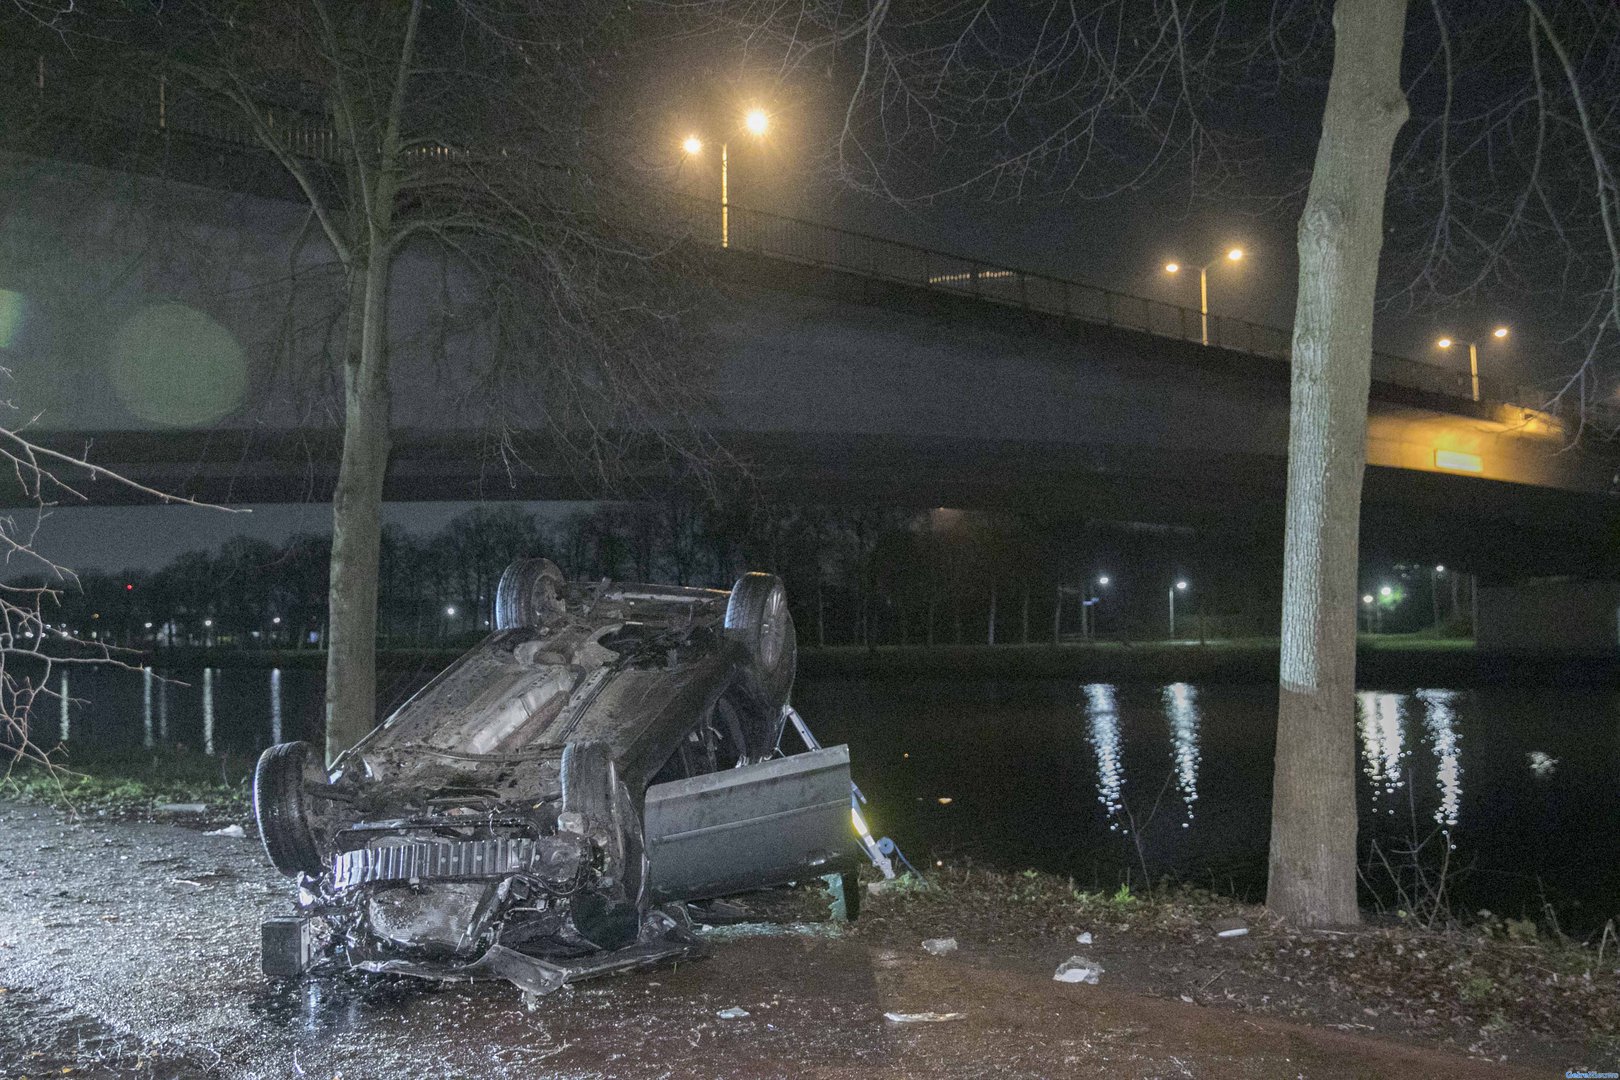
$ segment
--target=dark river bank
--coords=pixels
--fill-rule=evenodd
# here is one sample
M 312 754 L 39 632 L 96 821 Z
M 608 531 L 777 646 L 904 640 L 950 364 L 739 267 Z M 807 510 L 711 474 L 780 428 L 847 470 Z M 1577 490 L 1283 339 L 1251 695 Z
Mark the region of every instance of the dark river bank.
M 824 742 L 848 742 L 875 831 L 893 836 L 915 863 L 965 860 L 1070 873 L 1084 888 L 1166 874 L 1258 899 L 1263 895 L 1275 688 L 1258 682 L 892 677 L 812 674 L 800 679 L 794 702 Z M 1375 839 L 1387 854 L 1425 837 L 1435 857 L 1450 840 L 1451 887 L 1460 910 L 1538 916 L 1549 903 L 1566 931 L 1585 933 L 1620 909 L 1620 692 L 1600 686 L 1488 685 L 1465 688 L 1407 684 L 1367 684 L 1357 703 L 1362 847 Z M 276 741 L 319 738 L 323 673 L 319 667 L 163 668 L 172 683 L 140 670 L 80 669 L 67 673 L 70 704 L 36 717 L 37 735 L 101 748 L 180 745 L 214 754 L 250 755 Z M 381 701 L 396 705 L 435 673 L 439 663 L 427 657 L 383 673 Z M 1381 867 L 1367 878 L 1389 900 L 1388 873 Z

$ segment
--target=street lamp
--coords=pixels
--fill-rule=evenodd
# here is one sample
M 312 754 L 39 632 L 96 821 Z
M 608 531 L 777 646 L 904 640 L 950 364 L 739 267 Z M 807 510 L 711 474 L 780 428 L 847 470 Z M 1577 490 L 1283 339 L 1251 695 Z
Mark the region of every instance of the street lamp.
M 1092 609 L 1100 605 L 1101 595 L 1087 588 L 1088 595 L 1083 594 L 1082 601 L 1083 636 L 1088 640 L 1095 640 L 1095 613 Z M 1095 583 L 1098 588 L 1109 586 L 1110 577 L 1105 574 L 1098 576 Z
M 721 243 L 723 248 L 729 247 L 729 140 L 722 142 L 721 153 Z M 762 109 L 754 107 L 745 114 L 742 125 L 745 130 L 756 137 L 762 137 L 770 127 L 769 115 Z M 699 155 L 703 148 L 703 142 L 696 134 L 688 136 L 682 143 L 683 151 L 689 156 Z
M 1237 262 L 1244 258 L 1244 251 L 1238 247 L 1232 247 L 1220 258 L 1214 259 L 1199 267 L 1201 331 L 1201 343 L 1206 346 L 1210 345 L 1208 325 L 1207 271 L 1222 261 Z M 1172 261 L 1165 264 L 1165 272 L 1173 275 L 1179 273 L 1183 267 L 1179 262 Z
M 1168 591 L 1169 607 L 1169 636 L 1172 641 L 1176 636 L 1176 623 L 1175 604 L 1177 591 L 1185 592 L 1188 588 L 1188 581 L 1179 579 Z
M 1464 342 L 1449 336 L 1443 336 L 1436 341 L 1437 346 L 1443 349 L 1448 349 L 1455 345 L 1467 344 L 1469 355 L 1472 391 L 1472 399 L 1476 402 L 1480 400 L 1480 390 L 1477 348 L 1477 344 L 1473 341 Z M 1507 326 L 1498 326 L 1492 332 L 1492 337 L 1500 341 L 1508 338 L 1509 332 Z

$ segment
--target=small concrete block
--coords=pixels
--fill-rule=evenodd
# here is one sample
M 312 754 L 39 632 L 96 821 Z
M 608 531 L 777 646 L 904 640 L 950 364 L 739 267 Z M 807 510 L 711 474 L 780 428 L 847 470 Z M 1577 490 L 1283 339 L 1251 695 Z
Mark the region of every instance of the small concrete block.
M 286 916 L 267 919 L 262 925 L 262 968 L 265 975 L 273 977 L 298 977 L 308 970 L 314 959 L 313 937 L 308 919 L 300 916 Z

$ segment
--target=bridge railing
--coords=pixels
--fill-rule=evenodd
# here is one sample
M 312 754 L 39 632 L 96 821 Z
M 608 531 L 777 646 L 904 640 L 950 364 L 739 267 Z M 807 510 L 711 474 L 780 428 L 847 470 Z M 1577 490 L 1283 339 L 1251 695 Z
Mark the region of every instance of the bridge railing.
M 1197 310 L 1153 299 L 764 211 L 732 205 L 727 208 L 728 248 L 986 300 L 1004 305 L 1134 330 L 1186 342 L 1204 343 L 1204 321 Z M 1452 397 L 1473 398 L 1472 382 L 1469 373 L 1388 353 L 1374 352 L 1372 362 L 1374 380 Z M 1207 320 L 1208 345 L 1287 362 L 1291 349 L 1290 331 L 1212 313 Z M 1480 398 L 1487 401 L 1533 403 L 1539 400 L 1534 391 L 1489 377 L 1480 378 Z M 709 204 L 697 208 L 697 235 L 719 237 L 719 207 Z

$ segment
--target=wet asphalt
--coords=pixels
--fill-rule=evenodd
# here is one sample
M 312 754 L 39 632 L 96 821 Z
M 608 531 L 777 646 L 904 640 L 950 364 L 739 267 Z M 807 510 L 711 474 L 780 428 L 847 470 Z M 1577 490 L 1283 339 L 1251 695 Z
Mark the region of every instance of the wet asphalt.
M 903 929 L 899 938 L 823 921 L 726 931 L 713 938 L 710 958 L 581 984 L 528 1004 L 506 983 L 449 984 L 356 976 L 273 983 L 257 967 L 261 918 L 290 911 L 290 885 L 269 867 L 255 838 L 214 836 L 173 823 L 71 819 L 55 810 L 0 803 L 0 1080 L 69 1075 L 79 1080 L 239 1080 L 288 1077 L 326 1080 L 656 1078 L 860 1077 L 864 1080 L 976 1077 L 1454 1077 L 1534 1075 L 1432 1050 L 1095 987 L 1055 984 L 1048 959 L 1003 955 L 929 958 Z M 952 1012 L 945 1023 L 894 1023 L 884 1013 Z M 734 1006 L 748 1012 L 736 1020 L 717 1015 Z
M 267 865 L 257 840 L 214 836 L 173 824 L 69 820 L 55 811 L 0 802 L 0 875 L 10 883 L 0 900 L 0 1064 L 0 1077 L 94 1066 L 110 1076 L 239 1077 L 573 1077 L 703 1075 L 760 1036 L 773 1044 L 765 1054 L 747 1053 L 764 1075 L 803 1075 L 839 1060 L 850 1065 L 885 1052 L 880 1016 L 868 1009 L 853 1029 L 843 1014 L 861 1005 L 848 998 L 848 959 L 818 964 L 814 980 L 796 979 L 792 994 L 773 994 L 756 981 L 743 1001 L 724 970 L 703 961 L 572 987 L 526 1007 L 520 993 L 506 983 L 442 984 L 401 979 L 323 978 L 297 983 L 266 980 L 257 968 L 261 919 L 290 911 L 290 885 Z M 763 965 L 803 959 L 834 944 L 814 934 L 737 942 Z M 834 1044 L 787 1034 L 788 1027 L 822 1033 L 830 1023 L 841 1032 Z M 736 1004 L 751 1011 L 747 1021 L 721 1021 L 715 1013 Z

